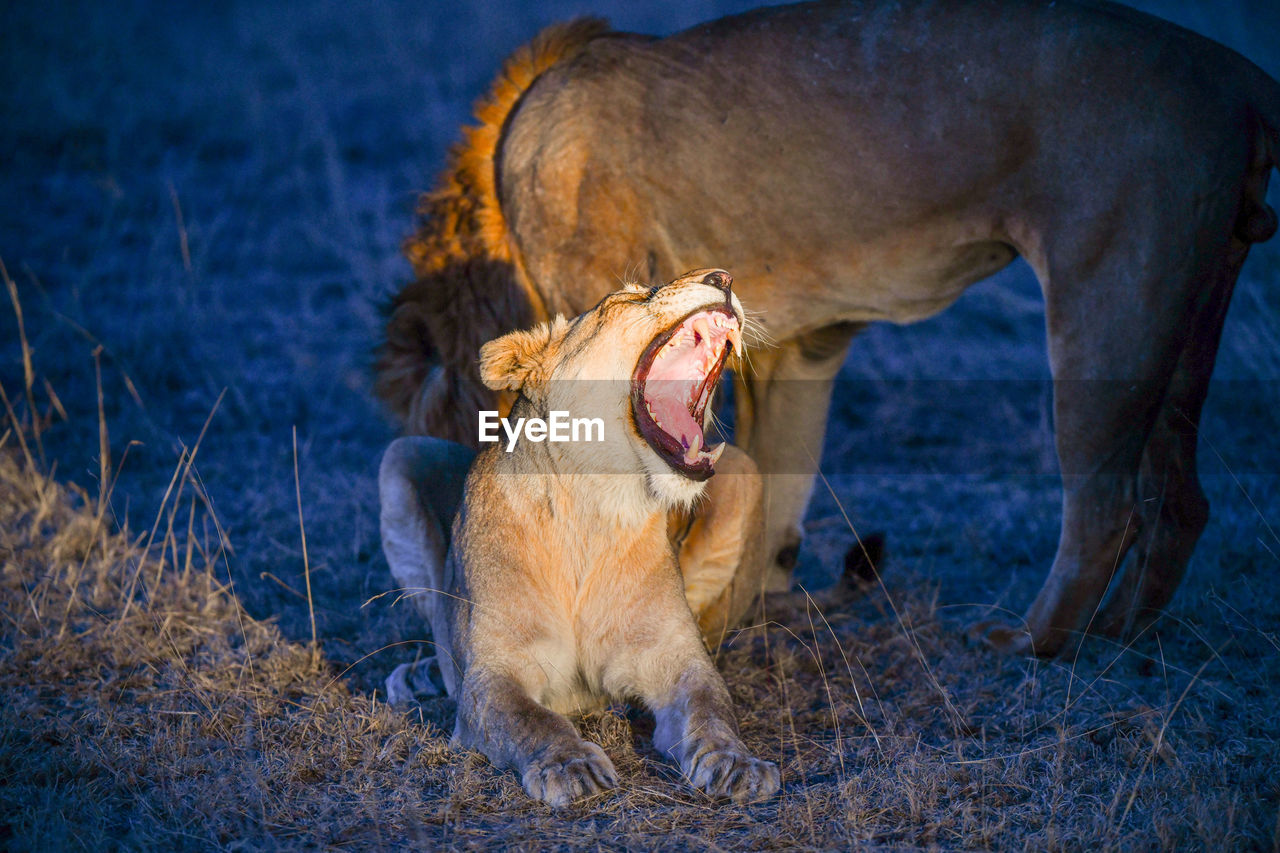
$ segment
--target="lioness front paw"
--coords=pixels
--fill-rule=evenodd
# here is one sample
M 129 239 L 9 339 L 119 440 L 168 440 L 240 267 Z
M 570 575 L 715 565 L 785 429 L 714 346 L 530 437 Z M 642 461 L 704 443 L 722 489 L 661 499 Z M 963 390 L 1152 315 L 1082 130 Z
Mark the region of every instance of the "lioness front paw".
M 581 741 L 573 747 L 554 750 L 549 755 L 534 762 L 525 770 L 522 779 L 523 788 L 531 797 L 543 801 L 556 808 L 564 807 L 573 800 L 616 787 L 618 783 L 617 773 L 611 761 L 600 747 L 587 741 Z
M 692 768 L 687 774 L 691 785 L 713 797 L 731 799 L 739 805 L 770 799 L 778 790 L 780 785 L 780 773 L 776 764 L 749 755 L 732 749 L 714 749 L 705 752 L 695 758 Z

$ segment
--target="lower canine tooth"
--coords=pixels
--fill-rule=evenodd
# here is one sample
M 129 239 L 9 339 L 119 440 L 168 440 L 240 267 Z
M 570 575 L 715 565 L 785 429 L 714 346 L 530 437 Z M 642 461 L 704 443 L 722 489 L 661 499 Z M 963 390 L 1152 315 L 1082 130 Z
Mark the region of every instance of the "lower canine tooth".
M 702 451 L 695 447 L 692 442 L 685 443 L 688 441 L 682 435 L 682 446 L 684 447 L 683 462 L 688 465 L 695 465 L 702 457 Z
M 703 457 L 714 465 L 723 454 L 726 444 L 725 442 L 721 442 L 703 453 Z

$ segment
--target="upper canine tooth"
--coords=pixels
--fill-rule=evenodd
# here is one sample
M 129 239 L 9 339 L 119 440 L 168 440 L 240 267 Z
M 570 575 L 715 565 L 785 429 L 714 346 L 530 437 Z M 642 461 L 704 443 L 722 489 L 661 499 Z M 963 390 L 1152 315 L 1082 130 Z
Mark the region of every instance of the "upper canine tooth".
M 740 330 L 735 326 L 728 329 L 727 338 L 731 344 L 735 353 L 741 353 L 741 340 L 742 338 Z

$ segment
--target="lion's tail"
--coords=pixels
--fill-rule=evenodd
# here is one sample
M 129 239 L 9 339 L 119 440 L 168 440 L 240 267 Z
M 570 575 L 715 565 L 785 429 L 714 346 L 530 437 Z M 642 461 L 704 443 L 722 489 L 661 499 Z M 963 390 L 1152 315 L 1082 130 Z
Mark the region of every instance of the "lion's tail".
M 1247 97 L 1257 121 L 1257 140 L 1251 172 L 1246 184 L 1246 195 L 1236 228 L 1237 235 L 1247 243 L 1265 242 L 1276 233 L 1278 222 L 1276 212 L 1266 203 L 1265 190 L 1268 175 L 1273 168 L 1280 168 L 1280 83 L 1256 66 L 1246 61 Z
M 1254 83 L 1259 114 L 1268 142 L 1269 163 L 1273 167 L 1280 167 L 1280 83 L 1261 70 L 1255 68 Z
M 480 386 L 476 360 L 481 343 L 542 318 L 546 310 L 523 273 L 499 202 L 495 169 L 504 126 L 525 92 L 544 71 L 579 54 L 591 40 L 608 32 L 608 23 L 599 19 L 582 19 L 549 27 L 509 57 L 488 92 L 474 107 L 479 124 L 464 129 L 463 139 L 451 149 L 448 165 L 434 190 L 419 199 L 417 230 L 402 245 L 417 277 L 396 295 L 389 306 L 385 343 L 381 346 L 376 367 L 378 393 L 411 433 L 426 433 L 474 444 L 474 412 L 479 408 L 494 408 L 492 395 Z

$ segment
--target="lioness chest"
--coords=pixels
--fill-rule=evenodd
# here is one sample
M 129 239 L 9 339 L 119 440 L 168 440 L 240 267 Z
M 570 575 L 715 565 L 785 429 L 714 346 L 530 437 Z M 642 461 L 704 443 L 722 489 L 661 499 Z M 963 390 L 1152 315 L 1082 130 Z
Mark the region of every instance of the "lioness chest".
M 619 529 L 568 523 L 568 519 L 544 517 L 540 525 L 521 525 L 507 541 L 508 560 L 488 561 L 481 575 L 468 579 L 474 600 L 469 634 L 477 657 L 505 661 L 505 667 L 537 702 L 562 714 L 602 709 L 610 700 L 637 695 L 653 678 L 653 660 L 660 660 L 670 639 L 696 630 L 687 605 L 662 513 L 637 525 Z

